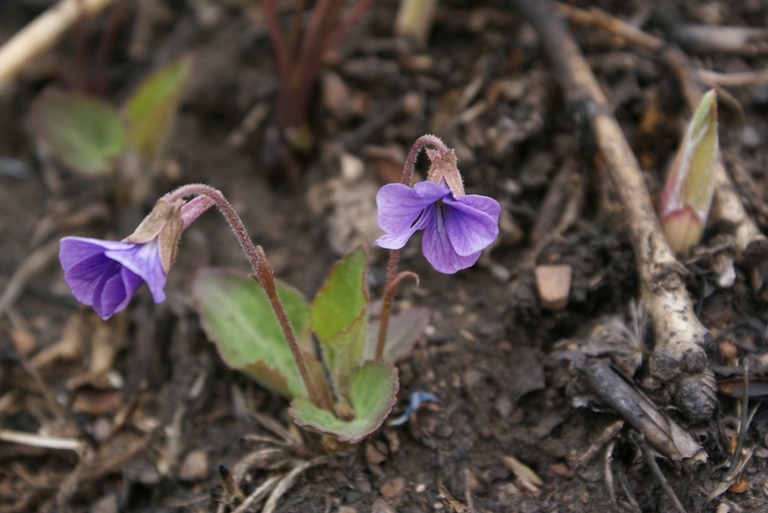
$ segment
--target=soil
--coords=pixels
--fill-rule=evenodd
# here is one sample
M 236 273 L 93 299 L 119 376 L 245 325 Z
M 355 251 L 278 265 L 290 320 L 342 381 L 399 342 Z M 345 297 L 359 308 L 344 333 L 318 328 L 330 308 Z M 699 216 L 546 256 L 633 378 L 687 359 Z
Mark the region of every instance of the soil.
M 645 361 L 653 349 L 654 337 L 632 305 L 639 301 L 634 255 L 622 214 L 586 131 L 573 119 L 534 32 L 505 2 L 441 1 L 427 46 L 412 45 L 391 35 L 398 2 L 378 1 L 326 57 L 307 112 L 315 143 L 310 152 L 290 151 L 276 134 L 274 106 L 278 88 L 269 34 L 259 2 L 164 1 L 138 13 L 128 8 L 107 59 L 84 70 L 78 63 L 78 40 L 95 49 L 107 23 L 101 16 L 29 65 L 0 99 L 0 311 L 0 511 L 148 512 L 153 511 L 233 511 L 239 503 L 227 482 L 234 480 L 246 496 L 270 478 L 312 460 L 278 499 L 275 511 L 372 512 L 452 511 L 457 512 L 676 511 L 665 487 L 671 488 L 687 511 L 767 511 L 768 505 L 768 419 L 754 391 L 748 428 L 739 429 L 742 402 L 721 393 L 714 419 L 692 425 L 675 409 L 664 385 L 649 375 Z M 119 239 L 130 233 L 160 195 L 183 183 L 204 182 L 220 190 L 234 203 L 256 242 L 264 247 L 277 276 L 312 296 L 337 257 L 360 243 L 369 248 L 371 290 L 380 295 L 386 271 L 386 251 L 369 245 L 377 236 L 375 194 L 381 184 L 398 180 L 409 146 L 423 133 L 435 133 L 456 150 L 468 192 L 496 197 L 503 206 L 500 237 L 475 267 L 450 276 L 432 270 L 413 239 L 403 251 L 400 268 L 418 273 L 421 284 L 403 283 L 396 307 L 427 306 L 433 311 L 429 328 L 411 355 L 400 362 L 399 415 L 413 391 L 432 391 L 440 403 L 421 407 L 405 427 L 386 426 L 368 440 L 315 461 L 322 454 L 315 438 L 292 429 L 286 402 L 226 366 L 203 333 L 188 293 L 196 269 L 210 265 L 249 269 L 224 220 L 209 212 L 186 231 L 166 288 L 167 302 L 156 306 L 142 289 L 125 312 L 105 323 L 71 297 L 57 260 L 58 239 L 65 234 Z M 145 73 L 187 52 L 196 60 L 176 125 L 146 193 L 121 201 L 109 183 L 73 174 L 40 156 L 26 123 L 31 102 L 45 87 L 104 82 L 104 97 L 119 103 Z M 571 25 L 643 166 L 650 194 L 657 196 L 686 118 L 678 87 L 656 56 L 598 28 Z M 722 229 L 709 227 L 700 252 L 684 261 L 690 269 L 689 290 L 698 314 L 717 342 L 707 349 L 718 378 L 741 377 L 747 360 L 754 378 L 766 373 L 766 263 L 737 265 L 734 285 L 718 287 L 706 262 L 706 248 L 720 248 Z M 703 446 L 708 460 L 694 468 L 656 456 L 662 478 L 653 469 L 633 428 L 586 390 L 578 369 L 585 359 L 609 357 L 588 343 L 609 315 L 628 327 L 629 336 L 618 337 L 641 361 L 630 381 Z M 768 225 L 766 162 L 768 84 L 721 88 L 721 149 L 746 207 L 764 233 Z M 575 5 L 600 8 L 663 39 L 681 25 L 767 27 L 768 3 L 756 1 L 598 2 Z M 738 52 L 686 49 L 697 67 L 729 73 L 767 67 L 765 33 Z M 533 268 L 551 264 L 569 265 L 573 275 L 565 308 L 542 309 Z M 17 0 L 0 4 L 0 41 L 6 40 L 52 2 Z M 78 449 L 9 442 L 10 432 L 33 433 L 50 442 L 76 440 Z M 746 460 L 740 473 L 728 480 L 726 467 L 742 430 Z M 276 2 L 288 25 L 294 2 Z

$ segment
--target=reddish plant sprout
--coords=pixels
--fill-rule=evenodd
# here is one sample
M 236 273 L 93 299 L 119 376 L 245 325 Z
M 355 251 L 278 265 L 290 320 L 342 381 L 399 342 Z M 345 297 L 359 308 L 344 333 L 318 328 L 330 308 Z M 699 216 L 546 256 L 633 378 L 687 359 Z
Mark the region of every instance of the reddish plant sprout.
M 345 0 L 318 0 L 312 10 L 308 22 L 304 24 L 303 1 L 298 2 L 293 16 L 293 27 L 288 37 L 282 29 L 273 0 L 264 0 L 262 4 L 266 15 L 274 50 L 278 77 L 280 84 L 276 109 L 276 121 L 283 134 L 289 138 L 304 126 L 310 96 L 322 66 L 323 55 L 341 40 L 372 4 L 374 0 L 363 0 L 356 2 L 346 15 L 342 16 Z
M 677 252 L 684 252 L 701 240 L 711 205 L 715 186 L 715 172 L 718 155 L 717 109 L 716 90 L 710 90 L 702 99 L 689 125 L 668 176 L 662 195 L 659 207 L 659 221 L 671 248 Z

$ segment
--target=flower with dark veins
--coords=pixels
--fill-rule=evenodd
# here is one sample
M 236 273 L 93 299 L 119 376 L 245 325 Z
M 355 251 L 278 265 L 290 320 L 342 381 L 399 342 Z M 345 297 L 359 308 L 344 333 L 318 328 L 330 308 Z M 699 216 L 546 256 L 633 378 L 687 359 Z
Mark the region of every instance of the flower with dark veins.
M 146 281 L 156 304 L 165 300 L 164 288 L 166 281 L 166 275 L 161 264 L 157 238 L 145 244 L 122 241 L 108 241 L 97 239 L 78 237 L 63 237 L 60 242 L 60 259 L 64 272 L 64 279 L 70 287 L 74 296 L 79 302 L 93 307 L 97 314 L 105 320 L 126 308 L 132 296 L 141 285 Z
M 471 266 L 477 261 L 483 249 L 489 246 L 499 235 L 498 222 L 501 210 L 499 203 L 491 198 L 479 195 L 456 195 L 443 181 L 439 184 L 429 181 L 416 183 L 412 188 L 402 184 L 389 184 L 382 187 L 377 194 L 379 226 L 387 233 L 375 241 L 378 246 L 388 249 L 401 249 L 416 231 L 423 229 L 422 249 L 425 257 L 437 271 L 450 275 Z

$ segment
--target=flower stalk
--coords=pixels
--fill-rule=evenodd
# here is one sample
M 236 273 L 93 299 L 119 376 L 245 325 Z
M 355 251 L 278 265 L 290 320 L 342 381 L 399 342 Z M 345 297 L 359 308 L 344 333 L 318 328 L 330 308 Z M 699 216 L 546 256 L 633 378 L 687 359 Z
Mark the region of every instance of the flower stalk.
M 264 290 L 288 344 L 311 401 L 320 408 L 330 410 L 331 406 L 310 373 L 307 362 L 303 355 L 285 309 L 276 291 L 273 273 L 262 248 L 253 244 L 245 226 L 238 214 L 221 192 L 209 186 L 202 184 L 191 184 L 180 187 L 166 195 L 169 199 L 177 199 L 192 195 L 204 196 L 213 202 L 229 224 L 248 259 L 253 271 L 252 278 L 256 280 Z
M 382 304 L 381 316 L 375 355 L 376 361 L 382 361 L 392 304 L 398 283 L 399 249 L 391 249 L 390 254 Z M 408 154 L 404 165 L 401 184 L 410 187 L 417 159 L 420 152 L 430 144 L 443 153 L 450 152 L 449 148 L 436 136 L 425 134 L 415 141 Z
M 387 233 L 375 241 L 376 245 L 391 250 L 383 301 L 381 323 L 377 341 L 376 358 L 382 358 L 392 301 L 398 284 L 405 276 L 397 271 L 400 250 L 417 230 L 424 230 L 422 245 L 424 256 L 437 271 L 451 275 L 475 264 L 483 249 L 487 248 L 498 236 L 498 224 L 501 208 L 498 202 L 488 197 L 477 195 L 466 195 L 458 168 L 455 153 L 434 136 L 426 135 L 418 139 L 412 147 L 406 160 L 401 183 L 384 185 L 377 195 L 379 225 Z M 426 181 L 410 186 L 415 162 L 423 148 L 431 162 Z

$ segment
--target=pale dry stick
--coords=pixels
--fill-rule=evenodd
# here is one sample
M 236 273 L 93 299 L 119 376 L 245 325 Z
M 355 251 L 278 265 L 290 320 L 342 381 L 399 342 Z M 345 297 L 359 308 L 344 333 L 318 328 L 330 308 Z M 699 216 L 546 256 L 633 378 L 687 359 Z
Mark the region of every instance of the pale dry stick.
M 641 47 L 653 52 L 659 52 L 667 45 L 667 41 L 649 34 L 636 27 L 605 12 L 595 8 L 586 10 L 564 4 L 558 3 L 557 9 L 575 23 L 586 26 L 597 27 L 610 33 L 619 36 L 632 45 Z M 723 73 L 702 69 L 694 70 L 701 81 L 711 87 L 721 86 L 726 87 L 741 87 L 768 83 L 768 68 L 764 69 L 730 73 Z
M 705 83 L 711 86 L 734 87 L 741 87 L 753 85 L 763 85 L 768 83 L 768 68 L 748 71 L 743 72 L 723 73 L 707 70 L 698 70 L 699 78 Z
M 661 55 L 666 64 L 674 70 L 689 108 L 693 112 L 706 91 L 702 84 L 729 86 L 737 86 L 768 82 L 768 69 L 752 72 L 729 74 L 721 74 L 705 70 L 694 69 L 688 58 L 681 50 L 668 46 L 666 41 L 646 33 L 634 26 L 597 9 L 584 10 L 558 3 L 558 9 L 573 22 L 589 26 L 594 26 L 621 37 L 632 44 Z M 747 214 L 736 189 L 721 160 L 716 166 L 716 189 L 713 207 L 716 216 L 733 234 L 739 259 L 753 262 L 768 255 L 768 240 L 760 231 L 751 217 Z
M 706 453 L 695 439 L 628 380 L 617 372 L 611 364 L 601 359 L 592 359 L 578 369 L 580 379 L 599 402 L 609 406 L 633 428 L 642 434 L 644 440 L 663 456 L 672 461 L 678 461 L 688 468 L 695 468 L 708 459 Z
M 687 513 L 684 507 L 677 496 L 660 468 L 650 447 L 643 438 L 642 434 L 632 432 L 631 437 L 636 446 L 642 451 L 647 464 L 651 470 L 662 489 L 665 493 L 675 509 L 680 513 Z
M 87 16 L 95 15 L 115 0 L 62 0 L 58 3 L 44 12 L 4 44 L 0 49 L 0 92 L 20 72 L 27 63 L 55 45 L 65 32 L 71 27 L 81 14 Z
M 635 495 L 631 488 L 627 475 L 620 469 L 618 472 L 618 476 L 620 484 L 629 503 L 629 509 L 634 513 L 642 513 L 642 510 L 639 505 Z
M 83 441 L 73 438 L 51 437 L 11 430 L 0 430 L 0 440 L 6 442 L 34 447 L 58 450 L 66 450 L 78 452 L 83 447 Z
M 687 270 L 676 258 L 663 235 L 637 160 L 611 111 L 609 103 L 576 43 L 570 34 L 561 16 L 554 14 L 550 2 L 543 0 L 513 0 L 513 4 L 538 33 L 559 79 L 568 104 L 577 120 L 583 121 L 590 130 L 620 199 L 634 249 L 640 281 L 642 301 L 653 323 L 656 336 L 656 347 L 649 364 L 653 375 L 676 388 L 675 403 L 691 420 L 702 421 L 711 417 L 717 402 L 714 375 L 708 367 L 708 359 L 703 347 L 712 337 L 695 316 L 685 285 Z
M 276 510 L 278 501 L 293 485 L 300 475 L 312 467 L 328 462 L 330 458 L 327 456 L 322 456 L 311 460 L 302 462 L 295 467 L 283 477 L 274 489 L 267 500 L 261 513 L 272 513 Z
M 618 509 L 618 504 L 615 489 L 613 475 L 611 467 L 613 460 L 613 451 L 617 441 L 614 439 L 609 442 L 604 459 L 604 470 L 606 486 L 610 498 L 611 504 L 614 510 Z
M 586 465 L 600 450 L 604 446 L 615 439 L 626 423 L 622 420 L 618 420 L 605 428 L 604 430 L 592 444 L 585 453 L 578 458 L 572 465 L 573 469 Z
M 279 475 L 269 478 L 250 494 L 233 513 L 244 513 L 248 511 L 250 507 L 264 499 L 283 477 L 282 475 Z
M 571 21 L 580 25 L 598 27 L 612 34 L 616 35 L 633 44 L 638 45 L 655 52 L 660 50 L 666 45 L 665 41 L 649 34 L 631 24 L 612 16 L 604 11 L 594 8 L 587 10 L 581 9 L 574 6 L 561 3 L 556 3 L 555 5 L 559 12 L 568 17 Z
M 24 259 L 14 273 L 0 299 L 0 315 L 13 305 L 22 293 L 28 281 L 42 271 L 53 261 L 54 261 L 59 250 L 59 241 L 55 240 L 36 250 Z

